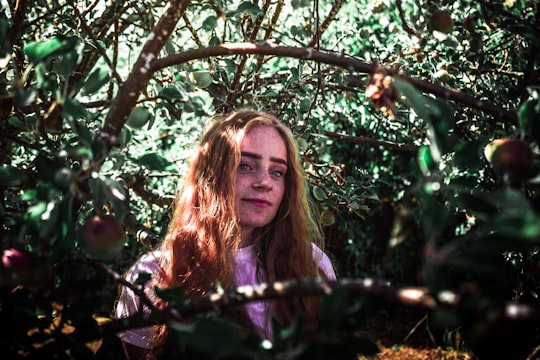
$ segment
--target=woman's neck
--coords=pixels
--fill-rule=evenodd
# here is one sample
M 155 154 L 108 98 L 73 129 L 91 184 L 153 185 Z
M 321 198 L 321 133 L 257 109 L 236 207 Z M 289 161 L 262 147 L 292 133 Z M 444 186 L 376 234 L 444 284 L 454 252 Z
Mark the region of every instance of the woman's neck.
M 240 248 L 248 247 L 249 246 L 253 244 L 253 230 L 248 231 L 250 232 L 242 231 L 241 238 Z

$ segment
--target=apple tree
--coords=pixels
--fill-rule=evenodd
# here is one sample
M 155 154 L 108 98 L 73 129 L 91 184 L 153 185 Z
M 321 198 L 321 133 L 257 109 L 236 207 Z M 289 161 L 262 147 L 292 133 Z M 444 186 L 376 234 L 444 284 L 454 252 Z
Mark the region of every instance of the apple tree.
M 1 346 L 9 357 L 50 358 L 118 358 L 121 350 L 114 333 L 130 327 L 168 323 L 180 345 L 217 356 L 277 357 L 328 356 L 350 358 L 377 352 L 375 341 L 358 333 L 373 304 L 402 304 L 426 309 L 434 326 L 461 341 L 479 357 L 532 355 L 539 343 L 540 249 L 539 187 L 540 103 L 540 5 L 537 1 L 433 0 L 332 0 L 234 0 L 108 1 L 0 0 L 0 208 L 2 251 L 0 274 Z M 300 317 L 290 328 L 278 329 L 272 346 L 251 336 L 239 336 L 206 298 L 186 302 L 177 289 L 157 289 L 158 295 L 175 305 L 146 317 L 140 313 L 124 323 L 110 318 L 118 284 L 138 289 L 138 284 L 127 284 L 121 275 L 141 254 L 153 248 L 166 231 L 176 187 L 186 167 L 190 151 L 213 115 L 245 107 L 272 112 L 284 120 L 296 134 L 311 190 L 340 279 L 337 283 L 291 281 L 281 293 L 270 286 L 262 296 L 323 296 L 319 328 L 305 328 Z M 231 301 L 226 288 L 217 304 L 225 307 Z M 201 315 L 200 319 L 188 327 L 181 319 Z M 255 298 L 239 296 L 238 304 Z

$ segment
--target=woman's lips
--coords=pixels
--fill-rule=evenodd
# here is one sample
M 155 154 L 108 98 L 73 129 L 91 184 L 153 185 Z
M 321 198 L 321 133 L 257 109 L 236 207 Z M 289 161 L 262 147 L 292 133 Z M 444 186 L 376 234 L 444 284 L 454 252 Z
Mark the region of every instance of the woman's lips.
M 267 207 L 271 205 L 272 204 L 268 201 L 263 199 L 251 198 L 249 199 L 245 199 L 245 201 L 257 207 Z

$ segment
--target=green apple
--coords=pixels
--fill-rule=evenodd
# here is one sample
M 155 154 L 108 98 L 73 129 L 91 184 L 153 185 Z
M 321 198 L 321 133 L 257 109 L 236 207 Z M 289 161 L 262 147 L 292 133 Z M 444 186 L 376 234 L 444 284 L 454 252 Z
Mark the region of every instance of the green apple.
M 328 210 L 325 210 L 321 212 L 320 216 L 320 220 L 321 224 L 325 226 L 329 226 L 334 224 L 336 219 L 335 220 L 335 215 L 332 211 Z
M 133 129 L 138 129 L 142 128 L 148 121 L 150 116 L 149 110 L 144 107 L 139 107 L 141 106 L 133 108 L 126 122 L 127 126 Z
M 199 88 L 205 88 L 211 85 L 213 81 L 213 78 L 210 72 L 205 70 L 196 70 L 198 71 L 193 71 L 188 74 L 188 78 L 193 84 Z

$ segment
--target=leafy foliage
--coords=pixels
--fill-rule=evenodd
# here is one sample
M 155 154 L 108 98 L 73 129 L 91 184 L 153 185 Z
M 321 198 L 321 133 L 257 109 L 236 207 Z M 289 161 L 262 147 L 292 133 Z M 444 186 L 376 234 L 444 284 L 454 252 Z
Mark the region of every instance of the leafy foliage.
M 212 115 L 243 107 L 271 111 L 285 120 L 296 134 L 314 200 L 320 210 L 330 252 L 342 277 L 374 277 L 396 286 L 424 285 L 434 297 L 451 292 L 456 296 L 451 309 L 435 307 L 435 325 L 464 335 L 465 344 L 481 356 L 501 355 L 507 347 L 524 358 L 539 341 L 538 325 L 502 311 L 510 300 L 539 306 L 540 276 L 539 188 L 540 102 L 538 2 L 466 0 L 250 1 L 171 1 L 168 11 L 162 1 L 95 2 L 4 0 L 0 16 L 0 230 L 3 250 L 20 249 L 32 255 L 23 268 L 33 276 L 21 276 L 4 257 L 1 269 L 1 324 L 15 324 L 15 328 L 2 327 L 0 344 L 8 357 L 92 358 L 119 351 L 113 336 L 102 339 L 103 345 L 81 342 L 76 334 L 93 331 L 110 316 L 117 283 L 112 271 L 121 273 L 165 233 L 175 188 L 189 161 L 189 153 Z M 323 300 L 322 328 L 306 335 L 301 317 L 291 327 L 277 331 L 272 349 L 251 336 L 233 332 L 229 320 L 206 318 L 192 325 L 171 324 L 182 344 L 220 356 L 288 357 L 369 354 L 376 351 L 371 342 L 356 335 L 369 306 L 338 291 Z M 123 248 L 111 255 L 87 250 L 81 245 L 83 224 L 95 215 L 113 214 L 127 229 Z M 515 180 L 483 155 L 487 145 L 500 138 L 518 138 L 532 150 L 533 164 L 526 177 Z M 370 77 L 381 73 L 390 87 L 368 89 Z M 520 344 L 508 346 L 499 339 L 516 335 Z M 490 326 L 514 321 L 523 326 Z M 168 60 L 168 66 L 156 66 L 157 59 Z M 322 53 L 327 61 L 313 60 Z M 445 23 L 435 23 L 442 13 Z

